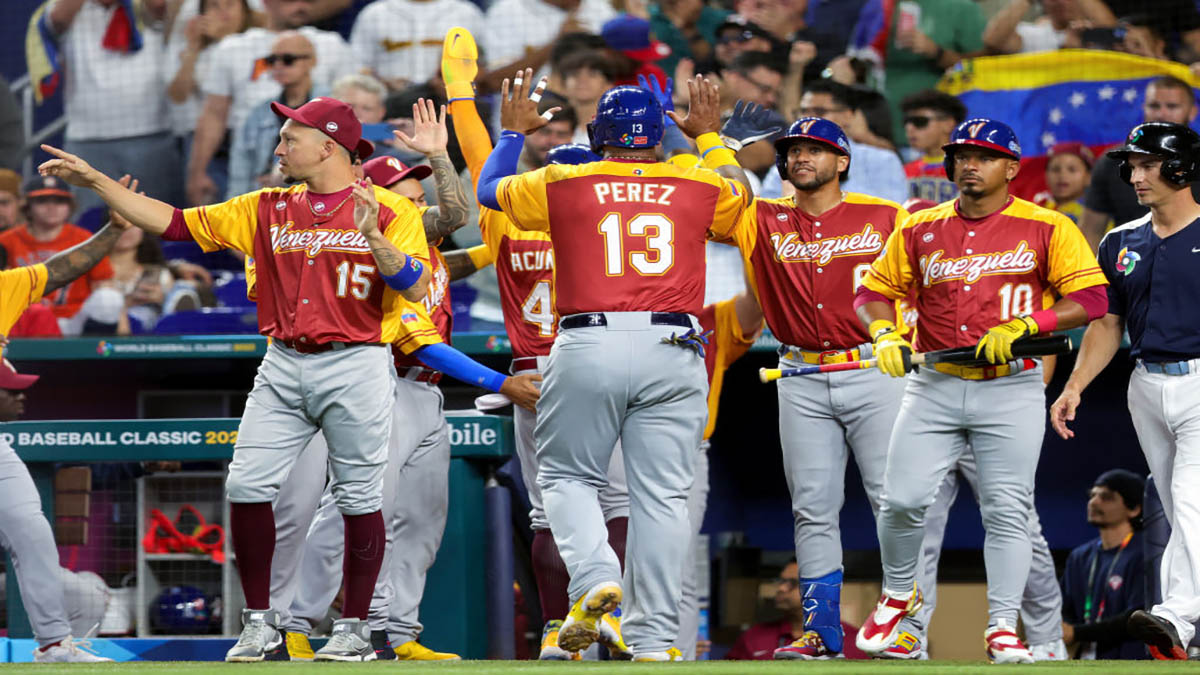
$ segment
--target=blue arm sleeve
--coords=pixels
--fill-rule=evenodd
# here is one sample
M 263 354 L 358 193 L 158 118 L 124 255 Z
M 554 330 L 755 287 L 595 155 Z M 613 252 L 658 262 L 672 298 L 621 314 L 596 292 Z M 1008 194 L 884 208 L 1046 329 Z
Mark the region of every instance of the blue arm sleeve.
M 680 151 L 689 153 L 693 151 L 690 142 L 680 129 L 674 123 L 666 126 L 662 140 L 663 153 L 665 157 L 670 158 L 676 151 Z
M 508 176 L 516 174 L 525 136 L 515 131 L 503 131 L 500 137 L 481 170 L 477 188 L 477 199 L 480 204 L 493 210 L 502 211 L 496 195 L 500 180 Z
M 465 383 L 482 387 L 493 392 L 498 392 L 506 379 L 505 375 L 481 365 L 461 352 L 442 342 L 423 346 L 412 354 L 429 367 L 443 372 Z

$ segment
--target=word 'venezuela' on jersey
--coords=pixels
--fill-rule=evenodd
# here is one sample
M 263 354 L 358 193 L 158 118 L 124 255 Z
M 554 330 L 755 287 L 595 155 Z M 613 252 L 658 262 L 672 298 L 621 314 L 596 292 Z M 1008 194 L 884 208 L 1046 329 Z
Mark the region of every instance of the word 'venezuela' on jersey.
M 246 266 L 254 278 L 249 292 L 257 302 L 260 333 L 288 342 L 297 341 L 312 344 L 336 341 L 354 343 L 394 343 L 400 334 L 402 296 L 384 283 L 366 240 L 354 223 L 354 202 L 349 188 L 333 195 L 309 194 L 304 184 L 283 188 L 269 188 L 242 195 L 222 203 L 183 210 L 185 223 L 194 240 L 207 252 L 228 248 L 241 251 L 254 260 Z M 374 193 L 379 205 L 379 229 L 397 249 L 429 265 L 429 250 L 418 210 L 409 200 L 376 185 Z
M 1056 292 L 1061 297 L 1079 290 L 1108 283 L 1081 232 L 1066 216 L 1013 196 L 1003 209 L 978 220 L 961 217 L 952 201 L 913 214 L 891 235 L 884 250 L 867 273 L 862 285 L 887 297 L 898 300 L 916 286 L 918 319 L 917 350 L 926 351 L 974 344 L 991 327 L 1054 305 Z
M 553 305 L 561 315 L 601 311 L 646 311 L 700 313 L 704 294 L 705 244 L 708 231 L 724 238 L 751 200 L 742 187 L 712 171 L 699 168 L 680 168 L 669 164 L 613 159 L 581 165 L 555 165 L 503 179 L 496 198 L 518 229 L 549 232 L 556 263 Z

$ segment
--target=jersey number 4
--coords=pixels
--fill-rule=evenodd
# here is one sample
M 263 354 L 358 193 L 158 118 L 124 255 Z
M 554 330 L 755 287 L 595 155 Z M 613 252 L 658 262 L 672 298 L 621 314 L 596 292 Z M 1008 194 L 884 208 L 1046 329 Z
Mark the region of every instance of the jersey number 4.
M 620 213 L 609 213 L 599 224 L 598 229 L 604 239 L 605 259 L 605 272 L 607 276 L 622 276 L 625 272 L 624 240 L 626 236 L 645 238 L 645 251 L 630 251 L 628 255 L 628 265 L 641 276 L 662 276 L 673 266 L 673 223 L 663 214 L 640 214 L 633 217 L 622 225 Z
M 537 326 L 541 337 L 552 337 L 555 319 L 552 306 L 550 284 L 549 280 L 543 280 L 536 283 L 521 307 L 523 320 Z

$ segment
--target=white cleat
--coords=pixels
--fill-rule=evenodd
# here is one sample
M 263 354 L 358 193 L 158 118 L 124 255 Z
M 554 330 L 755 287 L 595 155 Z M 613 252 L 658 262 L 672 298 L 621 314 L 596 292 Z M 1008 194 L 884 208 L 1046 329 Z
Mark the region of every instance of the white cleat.
M 92 651 L 90 641 L 85 639 L 76 639 L 68 635 L 59 644 L 45 648 L 36 648 L 33 653 L 34 662 L 41 663 L 91 663 L 112 662 L 112 659 L 99 656 Z
M 1006 620 L 999 620 L 994 624 L 989 626 L 985 632 L 985 640 L 988 657 L 991 663 L 998 664 L 1031 664 L 1035 661 L 1033 655 L 1016 634 L 1013 626 L 1009 625 Z
M 1066 646 L 1062 639 L 1054 641 L 1029 645 L 1029 649 L 1035 662 L 1046 661 L 1061 661 L 1069 658 Z
M 225 655 L 225 662 L 260 662 L 265 660 L 267 653 L 275 650 L 284 644 L 284 637 L 278 628 L 279 622 L 278 613 L 274 610 L 258 610 L 244 609 L 242 613 L 243 629 L 236 644 Z
M 326 645 L 315 653 L 314 661 L 334 661 L 351 662 L 372 661 L 378 658 L 370 639 L 370 629 L 366 621 L 354 618 L 335 620 L 329 640 Z

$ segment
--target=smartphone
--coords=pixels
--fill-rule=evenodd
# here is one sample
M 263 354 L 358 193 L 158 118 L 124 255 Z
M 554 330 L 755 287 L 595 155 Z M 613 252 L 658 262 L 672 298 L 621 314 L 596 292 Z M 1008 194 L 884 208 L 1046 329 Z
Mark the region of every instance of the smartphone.
M 387 123 L 375 123 L 371 124 L 366 124 L 362 125 L 362 138 L 369 141 L 376 142 L 384 141 L 393 139 L 393 126 Z
M 921 6 L 916 2 L 912 0 L 904 0 L 898 3 L 897 7 L 899 14 L 897 22 L 897 32 L 900 33 L 916 30 L 920 21 L 921 15 Z
M 1125 37 L 1125 29 L 1121 27 L 1109 27 L 1107 28 L 1091 28 L 1083 30 L 1080 35 L 1081 42 L 1084 47 L 1091 47 L 1105 49 L 1112 49 L 1123 42 Z

